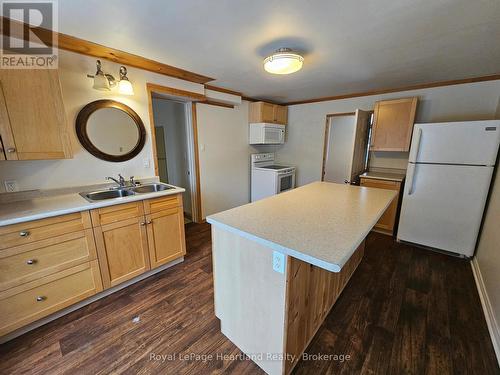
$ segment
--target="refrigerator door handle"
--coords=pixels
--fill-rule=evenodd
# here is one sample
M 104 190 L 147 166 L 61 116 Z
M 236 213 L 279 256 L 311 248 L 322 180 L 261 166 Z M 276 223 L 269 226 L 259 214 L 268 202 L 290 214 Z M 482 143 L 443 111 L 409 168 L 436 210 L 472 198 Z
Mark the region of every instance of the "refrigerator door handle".
M 414 158 L 414 162 L 417 162 L 418 160 L 418 156 L 420 148 L 421 139 L 422 135 L 422 130 L 421 128 L 417 128 L 417 129 L 414 146 L 415 150 Z
M 407 178 L 408 190 L 408 195 L 412 195 L 414 192 L 414 177 L 415 173 L 416 165 L 412 163 L 409 163 L 408 166 L 408 174 Z

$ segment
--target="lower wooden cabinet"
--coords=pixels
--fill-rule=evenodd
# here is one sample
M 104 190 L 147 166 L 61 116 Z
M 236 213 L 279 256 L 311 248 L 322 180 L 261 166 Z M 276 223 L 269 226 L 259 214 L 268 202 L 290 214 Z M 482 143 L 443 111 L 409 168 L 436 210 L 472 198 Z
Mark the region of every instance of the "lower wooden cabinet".
M 142 201 L 129 202 L 92 210 L 0 227 L 0 318 L 0 337 L 96 294 L 107 288 L 115 286 L 183 256 L 186 252 L 182 198 L 180 193 Z
M 399 194 L 401 187 L 401 182 L 397 181 L 375 179 L 363 177 L 361 177 L 360 182 L 361 186 L 378 188 L 385 189 L 394 190 L 398 192 L 398 194 L 392 202 L 376 224 L 374 228 L 376 231 L 391 235 L 393 235 L 395 226 L 399 200 Z
M 25 325 L 71 305 L 95 294 L 102 291 L 102 286 L 98 262 L 94 260 L 65 270 L 4 291 L 0 293 L 0 314 L 2 318 L 0 322 L 0 336 L 10 332 Z
M 152 268 L 160 266 L 184 255 L 185 253 L 185 242 L 183 210 L 179 207 L 157 212 L 146 216 L 148 239 L 150 262 Z
M 133 278 L 145 272 L 150 269 L 150 265 L 148 251 L 147 237 L 144 217 L 142 216 L 108 224 L 94 228 L 95 235 L 103 282 L 105 288 L 111 287 Z

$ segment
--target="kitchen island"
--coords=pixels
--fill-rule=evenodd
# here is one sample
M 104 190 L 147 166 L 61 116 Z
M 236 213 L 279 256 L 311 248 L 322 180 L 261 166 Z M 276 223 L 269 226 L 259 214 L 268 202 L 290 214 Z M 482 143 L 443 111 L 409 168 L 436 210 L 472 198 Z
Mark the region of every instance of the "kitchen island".
M 396 196 L 396 192 L 387 190 L 321 182 L 316 182 L 300 188 L 207 217 L 207 221 L 212 225 L 212 234 L 215 300 L 215 313 L 221 322 L 221 331 L 268 374 L 289 374 L 293 368 L 347 283 L 363 257 L 365 238 L 375 224 Z

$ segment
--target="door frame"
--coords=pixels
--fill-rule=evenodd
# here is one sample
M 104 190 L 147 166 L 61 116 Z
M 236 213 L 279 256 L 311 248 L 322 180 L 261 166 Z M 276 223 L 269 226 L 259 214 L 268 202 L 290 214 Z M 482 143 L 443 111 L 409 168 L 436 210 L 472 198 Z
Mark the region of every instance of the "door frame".
M 190 169 L 195 170 L 190 176 L 192 212 L 192 221 L 198 223 L 203 222 L 201 211 L 201 196 L 200 177 L 199 158 L 196 104 L 198 102 L 204 102 L 206 99 L 205 95 L 186 91 L 170 87 L 147 83 L 146 86 L 147 91 L 151 136 L 151 140 L 153 152 L 153 158 L 155 175 L 158 176 L 158 164 L 153 107 L 153 95 L 158 94 L 167 100 L 173 100 L 186 103 L 186 120 L 188 123 L 188 152 Z
M 323 153 L 322 164 L 321 177 L 321 181 L 324 181 L 326 170 L 326 160 L 328 147 L 329 143 L 330 125 L 330 121 L 332 117 L 349 116 L 355 116 L 356 112 L 346 112 L 342 113 L 326 114 L 324 137 Z

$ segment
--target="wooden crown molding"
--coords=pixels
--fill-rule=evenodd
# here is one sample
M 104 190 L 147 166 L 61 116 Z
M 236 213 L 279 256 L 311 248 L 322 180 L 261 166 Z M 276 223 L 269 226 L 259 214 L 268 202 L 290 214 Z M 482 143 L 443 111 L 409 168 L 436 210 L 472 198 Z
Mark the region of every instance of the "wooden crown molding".
M 161 95 L 162 94 L 169 96 L 177 97 L 181 97 L 195 102 L 203 102 L 207 101 L 206 96 L 201 94 L 170 87 L 160 85 L 151 83 L 147 83 L 146 86 L 148 93 Z
M 377 95 L 395 92 L 408 91 L 415 90 L 438 87 L 462 84 L 479 82 L 496 80 L 500 80 L 500 74 L 493 74 L 495 75 L 482 76 L 462 79 L 454 80 L 442 81 L 406 86 L 362 92 L 333 96 L 325 97 L 296 101 L 287 102 L 282 104 L 287 106 L 292 105 L 306 104 L 326 101 L 330 101 L 358 97 Z
M 235 91 L 228 89 L 210 85 L 205 84 L 205 89 L 215 91 L 229 94 L 237 96 L 243 97 L 243 94 L 240 92 Z
M 200 104 L 205 104 L 215 106 L 234 109 L 234 105 L 229 104 L 221 102 L 210 100 L 206 99 L 208 100 L 197 102 Z
M 56 42 L 54 47 L 65 50 L 98 58 L 106 59 L 121 64 L 184 80 L 201 84 L 204 84 L 214 80 L 214 78 L 209 77 L 161 63 L 144 57 L 108 47 L 82 39 L 68 35 L 41 28 L 31 29 L 42 41 L 48 45 L 52 45 L 52 33 L 54 33 Z M 2 33 L 7 24 L 11 22 L 21 24 L 24 29 L 29 27 L 28 25 L 16 20 L 12 20 L 6 17 L 1 17 Z M 25 31 L 22 35 L 10 35 L 20 39 L 29 34 Z

